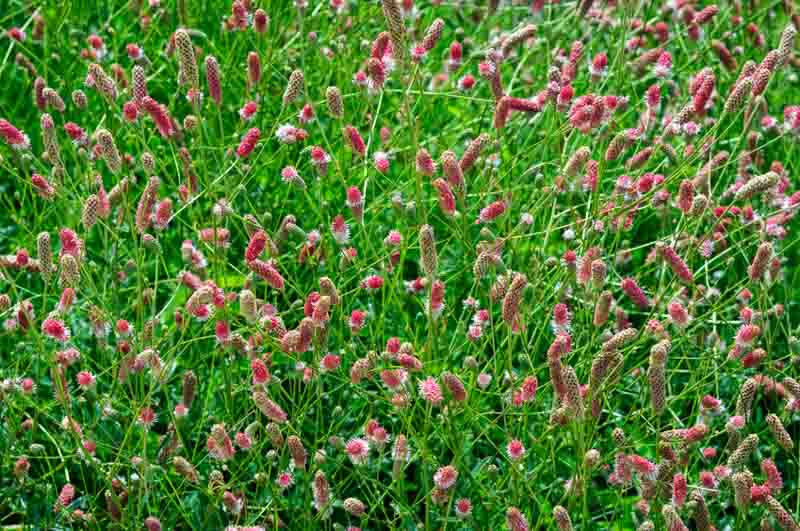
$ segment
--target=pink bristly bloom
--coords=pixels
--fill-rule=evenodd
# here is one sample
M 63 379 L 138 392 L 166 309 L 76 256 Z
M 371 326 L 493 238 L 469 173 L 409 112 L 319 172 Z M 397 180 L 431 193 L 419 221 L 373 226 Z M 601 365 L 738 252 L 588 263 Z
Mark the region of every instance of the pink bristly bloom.
M 374 166 L 376 170 L 383 174 L 387 173 L 390 167 L 390 163 L 389 156 L 386 152 L 382 151 L 376 151 L 373 155 L 373 160 Z
M 455 501 L 455 510 L 457 518 L 464 519 L 470 517 L 472 512 L 472 505 L 471 501 L 467 498 L 461 498 Z
M 153 409 L 149 407 L 143 407 L 139 412 L 137 421 L 142 427 L 146 429 L 150 429 L 155 423 L 157 419 L 157 416 Z
M 369 455 L 369 444 L 365 439 L 359 438 L 353 438 L 346 443 L 345 450 L 352 463 L 358 465 L 362 465 L 367 462 Z
M 656 478 L 657 468 L 654 463 L 643 457 L 638 455 L 630 455 L 627 460 L 640 476 L 648 479 L 652 479 Z
M 239 112 L 240 117 L 245 121 L 251 121 L 254 117 L 258 111 L 258 107 L 257 102 L 253 101 L 249 101 L 243 105 Z
M 470 74 L 467 74 L 458 79 L 457 84 L 459 90 L 464 91 L 468 91 L 472 89 L 475 85 L 476 81 L 474 76 Z
M 332 158 L 324 151 L 324 149 L 318 146 L 312 146 L 310 153 L 311 159 L 311 163 L 316 167 L 321 175 L 326 175 L 328 166 Z
M 371 275 L 367 277 L 361 282 L 361 286 L 368 291 L 373 292 L 381 289 L 384 283 L 384 280 L 382 276 L 375 274 L 377 275 Z
M 341 364 L 341 357 L 332 353 L 328 353 L 320 359 L 320 370 L 323 372 L 328 372 L 337 370 Z
M 770 459 L 764 459 L 761 463 L 761 470 L 767 477 L 767 481 L 766 483 L 773 492 L 781 491 L 783 484 L 782 477 L 775 463 Z
M 438 469 L 434 475 L 434 482 L 437 487 L 443 490 L 448 490 L 454 486 L 458 478 L 458 471 L 453 465 L 447 465 Z
M 507 210 L 507 203 L 503 200 L 498 200 L 481 209 L 479 216 L 476 220 L 475 224 L 488 223 L 493 221 L 502 215 Z
M 444 214 L 449 217 L 455 215 L 456 203 L 455 196 L 449 183 L 443 179 L 439 178 L 434 180 L 432 184 L 437 189 L 439 200 L 439 206 Z
M 555 304 L 553 311 L 553 316 L 552 325 L 553 329 L 556 334 L 568 332 L 570 327 L 570 313 L 566 304 L 562 303 Z
M 366 145 L 362 137 L 356 128 L 351 125 L 347 125 L 344 130 L 345 137 L 351 150 L 362 158 L 366 156 Z
M 360 310 L 352 310 L 348 323 L 351 333 L 354 335 L 358 334 L 363 327 L 365 323 L 366 319 L 366 313 Z
M 305 104 L 301 109 L 298 114 L 298 119 L 300 123 L 305 124 L 311 122 L 315 116 L 315 112 L 313 107 L 309 104 Z
M 243 137 L 236 151 L 237 156 L 243 159 L 249 156 L 255 147 L 260 138 L 261 133 L 258 128 L 251 128 Z
M 72 122 L 68 122 L 64 124 L 64 130 L 72 140 L 74 145 L 87 145 L 89 140 L 87 135 L 83 128 Z
M 16 150 L 26 150 L 30 148 L 30 141 L 26 135 L 11 124 L 11 123 L 4 119 L 0 119 L 0 134 L 9 146 Z
M 656 76 L 662 78 L 667 77 L 671 73 L 672 65 L 672 58 L 670 52 L 664 51 L 659 57 L 654 68 L 654 72 Z
M 349 242 L 350 234 L 350 229 L 343 216 L 337 215 L 331 223 L 331 232 L 336 242 L 340 245 L 345 245 Z
M 360 222 L 363 220 L 363 213 L 364 201 L 362 193 L 358 187 L 352 186 L 347 189 L 346 196 L 346 204 L 351 210 L 353 217 Z
M 646 309 L 650 307 L 650 302 L 642 289 L 641 289 L 633 278 L 624 278 L 621 284 L 621 287 L 625 293 L 631 300 L 633 302 L 642 309 Z
M 758 325 L 748 324 L 744 324 L 739 329 L 736 336 L 736 345 L 743 347 L 750 346 L 761 333 L 761 329 Z
M 18 27 L 14 27 L 7 29 L 6 34 L 9 38 L 18 42 L 24 42 L 26 38 L 26 32 Z
M 131 100 L 124 103 L 123 108 L 123 113 L 124 117 L 127 122 L 132 123 L 137 120 L 139 111 L 138 106 L 135 101 Z
M 54 318 L 48 318 L 43 321 L 41 328 L 42 333 L 53 339 L 62 343 L 66 343 L 70 338 L 70 331 L 62 320 Z
M 45 200 L 50 200 L 54 198 L 56 194 L 56 188 L 46 179 L 40 175 L 34 173 L 31 177 L 31 181 L 37 194 Z
M 672 502 L 675 506 L 680 507 L 685 503 L 687 494 L 687 482 L 685 476 L 679 473 L 673 477 L 673 489 Z
M 254 385 L 264 385 L 270 382 L 271 376 L 267 367 L 263 360 L 256 358 L 251 361 L 252 381 Z
M 596 55 L 592 61 L 589 67 L 590 74 L 594 77 L 598 77 L 605 76 L 608 71 L 608 59 L 607 54 L 601 52 Z
M 81 389 L 86 390 L 91 389 L 94 385 L 96 380 L 94 375 L 87 371 L 81 371 L 76 375 L 76 379 L 77 383 Z
M 149 115 L 154 122 L 162 137 L 167 138 L 173 135 L 175 132 L 172 119 L 169 114 L 165 106 L 160 104 L 149 96 L 145 96 L 142 100 L 142 107 Z
M 144 52 L 140 46 L 134 43 L 130 43 L 126 45 L 126 51 L 130 59 L 134 61 L 141 60 L 144 56 Z
M 569 120 L 571 125 L 583 133 L 587 133 L 592 129 L 598 127 L 604 120 L 606 116 L 606 111 L 604 99 L 591 94 L 582 96 L 576 99 L 571 108 L 569 115 Z
M 275 135 L 281 143 L 288 144 L 293 144 L 299 141 L 305 141 L 308 137 L 308 132 L 304 129 L 295 127 L 290 124 L 284 124 L 277 129 Z
M 294 476 L 290 470 L 286 470 L 278 474 L 275 481 L 280 490 L 284 490 L 290 488 L 294 483 Z
M 241 449 L 246 451 L 251 449 L 253 442 L 251 437 L 243 432 L 236 432 L 235 439 L 236 443 Z
M 442 402 L 443 396 L 441 388 L 436 379 L 432 377 L 429 377 L 420 381 L 418 385 L 419 392 L 423 399 L 433 405 L 437 405 Z
M 685 328 L 691 320 L 691 317 L 684 306 L 679 301 L 675 300 L 668 304 L 668 313 L 671 321 L 679 328 Z
M 521 441 L 517 439 L 513 439 L 506 445 L 506 451 L 508 456 L 510 460 L 514 461 L 518 461 L 525 455 L 526 451 L 524 446 Z

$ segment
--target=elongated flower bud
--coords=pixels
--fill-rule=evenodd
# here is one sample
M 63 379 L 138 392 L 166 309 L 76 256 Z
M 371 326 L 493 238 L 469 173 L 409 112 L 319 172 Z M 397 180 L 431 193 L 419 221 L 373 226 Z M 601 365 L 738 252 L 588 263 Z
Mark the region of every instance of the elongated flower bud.
M 422 268 L 428 278 L 432 279 L 436 277 L 438 266 L 438 259 L 433 228 L 429 225 L 423 225 L 420 229 L 419 236 L 420 246 L 421 262 Z
M 193 483 L 197 483 L 199 481 L 199 477 L 195 469 L 191 463 L 184 458 L 176 455 L 173 459 L 173 466 L 176 472 L 187 480 Z
M 105 98 L 112 101 L 117 98 L 117 88 L 113 78 L 107 75 L 100 65 L 96 63 L 89 64 L 89 79 L 97 91 Z
M 454 152 L 448 150 L 442 153 L 441 158 L 443 172 L 448 181 L 451 186 L 461 193 L 464 191 L 464 180 L 462 171 Z
M 609 339 L 603 344 L 603 351 L 612 351 L 620 349 L 637 337 L 638 333 L 635 328 L 627 328 L 617 333 Z
M 589 148 L 584 146 L 575 151 L 568 160 L 563 171 L 567 176 L 574 176 L 583 169 L 583 167 L 590 156 L 591 152 Z
M 304 76 L 302 71 L 296 68 L 290 75 L 286 89 L 283 96 L 283 101 L 284 105 L 288 105 L 297 99 L 300 95 L 303 89 L 304 81 Z
M 748 378 L 741 386 L 737 400 L 735 411 L 737 415 L 745 417 L 745 419 L 749 418 L 752 408 L 753 402 L 758 385 L 757 381 L 752 378 Z
M 567 406 L 575 415 L 578 419 L 582 419 L 584 414 L 584 408 L 583 399 L 580 392 L 580 383 L 574 369 L 570 366 L 565 366 L 562 370 L 565 388 L 566 389 L 565 400 Z
M 769 512 L 778 523 L 781 529 L 788 531 L 797 531 L 800 527 L 794 520 L 790 513 L 782 506 L 780 502 L 770 495 L 767 495 L 764 502 Z
M 284 279 L 275 267 L 272 262 L 265 262 L 259 259 L 248 261 L 247 265 L 250 269 L 268 283 L 273 288 L 277 290 L 283 290 L 284 286 Z
M 757 447 L 759 439 L 757 434 L 750 434 L 740 443 L 736 449 L 730 456 L 727 462 L 727 466 L 733 469 L 737 469 L 741 467 L 745 466 L 751 455 Z
M 778 184 L 780 177 L 776 172 L 770 171 L 765 174 L 758 176 L 752 178 L 738 189 L 734 197 L 737 201 L 751 198 L 757 195 L 764 193 Z
M 57 92 L 53 88 L 47 87 L 42 90 L 42 95 L 48 105 L 57 111 L 63 113 L 65 109 L 65 105 L 63 100 Z
M 88 197 L 84 203 L 82 215 L 82 223 L 87 232 L 95 224 L 97 220 L 100 203 L 97 195 L 93 194 Z
M 338 119 L 343 117 L 343 104 L 340 90 L 334 86 L 329 86 L 326 91 L 326 99 L 328 111 L 333 117 Z
M 153 176 L 149 180 L 140 198 L 137 208 L 135 223 L 138 232 L 142 234 L 147 231 L 151 223 L 151 214 L 157 198 L 157 191 L 160 184 L 160 180 L 157 176 Z
M 103 129 L 97 132 L 97 136 L 98 142 L 101 148 L 102 155 L 110 171 L 115 174 L 118 174 L 122 166 L 122 159 L 116 146 L 112 134 L 107 130 Z
M 306 465 L 307 454 L 303 444 L 299 437 L 292 435 L 287 438 L 286 443 L 296 468 L 305 469 Z
M 573 526 L 568 511 L 562 505 L 557 505 L 553 510 L 553 518 L 559 531 L 573 531 Z
M 208 55 L 205 59 L 205 68 L 207 85 L 209 94 L 212 99 L 217 105 L 221 104 L 222 97 L 220 69 L 217 61 L 214 56 Z
M 70 254 L 63 254 L 60 259 L 60 269 L 59 284 L 66 287 L 71 287 L 73 288 L 77 286 L 80 278 L 80 269 L 76 258 Z
M 638 306 L 642 309 L 646 309 L 650 307 L 650 302 L 642 289 L 641 289 L 633 278 L 628 277 L 622 280 L 621 286 L 626 295 Z
M 398 57 L 402 61 L 405 51 L 405 29 L 402 14 L 396 0 L 382 0 L 382 10 L 389 32 L 393 51 Z
M 750 94 L 752 89 L 752 79 L 749 77 L 738 82 L 730 93 L 724 105 L 724 112 L 727 114 L 737 113 L 743 106 Z
M 787 432 L 778 416 L 774 414 L 770 414 L 765 419 L 768 427 L 773 436 L 781 447 L 788 452 L 793 449 L 793 441 L 789 433 Z
M 473 167 L 477 159 L 485 147 L 489 144 L 490 138 L 487 133 L 483 133 L 471 141 L 459 162 L 459 165 L 462 172 L 467 172 Z
M 41 276 L 48 281 L 54 269 L 52 251 L 50 238 L 50 234 L 46 232 L 41 232 L 37 238 L 37 260 L 39 261 L 41 268 Z
M 424 36 L 421 44 L 423 49 L 427 52 L 431 51 L 433 49 L 440 38 L 444 27 L 444 21 L 440 18 L 436 18 L 428 28 Z
M 763 276 L 773 256 L 773 248 L 772 243 L 767 241 L 762 243 L 758 248 L 752 262 L 748 268 L 748 275 L 752 281 L 759 281 Z
M 609 291 L 603 291 L 598 298 L 595 307 L 593 320 L 593 324 L 598 327 L 603 326 L 608 320 L 613 299 L 612 293 Z
M 56 133 L 55 125 L 52 118 L 49 114 L 46 113 L 41 116 L 41 125 L 43 142 L 49 162 L 55 167 L 61 167 L 60 150 Z
M 178 29 L 175 33 L 175 44 L 177 48 L 179 61 L 179 73 L 178 84 L 182 86 L 186 86 L 190 89 L 197 89 L 199 86 L 199 78 L 197 65 L 194 46 L 187 31 L 183 29 Z
M 659 253 L 667 263 L 678 278 L 687 283 L 693 283 L 693 274 L 684 261 L 671 246 L 665 244 L 659 243 L 657 249 Z
M 779 42 L 778 53 L 778 61 L 776 66 L 780 68 L 787 64 L 789 58 L 794 47 L 794 44 L 797 31 L 793 24 L 789 24 L 783 31 Z
M 320 291 L 320 295 L 329 297 L 332 305 L 337 305 L 340 303 L 340 299 L 338 291 L 335 285 L 331 279 L 327 277 L 322 277 L 319 279 Z
M 526 275 L 520 273 L 516 273 L 513 278 L 507 292 L 503 298 L 502 311 L 503 320 L 512 328 L 517 326 L 519 307 L 525 287 L 529 284 Z
M 666 381 L 665 366 L 662 364 L 651 364 L 648 369 L 648 378 L 650 389 L 651 399 L 651 403 L 653 410 L 656 415 L 660 415 L 664 410 L 666 406 Z
M 503 41 L 501 51 L 503 57 L 507 57 L 512 49 L 519 44 L 533 37 L 536 32 L 536 27 L 532 24 L 528 24 L 508 35 Z
M 190 408 L 196 395 L 197 382 L 197 378 L 194 372 L 189 370 L 184 373 L 182 380 L 182 403 L 186 408 Z
M 141 105 L 144 98 L 148 96 L 148 93 L 145 69 L 139 64 L 133 66 L 132 73 L 133 86 L 132 91 L 134 101 L 139 105 Z
M 273 401 L 269 398 L 267 394 L 261 391 L 254 391 L 252 397 L 259 410 L 272 421 L 278 424 L 282 424 L 288 421 L 288 415 Z

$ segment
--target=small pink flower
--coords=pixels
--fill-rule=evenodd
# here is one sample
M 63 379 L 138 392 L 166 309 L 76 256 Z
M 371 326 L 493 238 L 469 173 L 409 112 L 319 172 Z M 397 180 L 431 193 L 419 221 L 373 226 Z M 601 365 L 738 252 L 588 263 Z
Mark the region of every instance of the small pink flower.
M 87 390 L 93 387 L 96 380 L 94 375 L 87 371 L 80 371 L 76 376 L 76 380 L 78 384 L 83 390 Z
M 458 518 L 464 519 L 470 517 L 472 510 L 472 504 L 470 500 L 466 498 L 460 498 L 455 503 L 455 511 Z
M 279 473 L 276 479 L 276 483 L 281 490 L 284 490 L 291 487 L 294 483 L 294 477 L 291 471 L 287 470 Z
M 454 486 L 458 477 L 458 472 L 456 468 L 451 465 L 447 465 L 438 469 L 434 475 L 434 482 L 439 489 L 448 490 Z
M 62 343 L 66 343 L 70 338 L 70 331 L 61 319 L 47 318 L 42 324 L 41 329 L 44 334 Z
M 506 445 L 506 451 L 509 458 L 513 461 L 518 461 L 525 455 L 526 451 L 524 445 L 517 439 L 513 439 Z
M 333 371 L 337 370 L 341 364 L 341 357 L 331 353 L 327 353 L 320 361 L 320 370 L 324 372 Z
M 389 157 L 387 153 L 382 151 L 378 151 L 373 154 L 374 167 L 381 173 L 385 173 L 388 172 L 390 164 L 389 161 Z
M 362 288 L 363 288 L 370 292 L 374 292 L 382 288 L 384 281 L 383 277 L 379 275 L 371 275 L 363 279 L 361 283 Z
M 347 442 L 345 448 L 346 452 L 352 463 L 358 465 L 362 465 L 366 463 L 369 456 L 369 445 L 367 441 L 361 438 L 354 438 Z
M 149 407 L 145 407 L 140 410 L 137 421 L 142 426 L 146 429 L 151 428 L 155 423 L 157 419 L 157 416 L 153 409 Z
M 443 396 L 441 388 L 436 379 L 432 377 L 429 377 L 419 382 L 419 392 L 422 398 L 433 405 L 437 405 L 442 402 Z
M 360 310 L 353 310 L 349 319 L 348 324 L 353 335 L 357 334 L 363 327 L 365 323 L 366 317 L 366 313 Z
M 239 114 L 243 121 L 251 121 L 254 117 L 258 111 L 258 107 L 257 102 L 253 101 L 249 101 L 239 110 Z

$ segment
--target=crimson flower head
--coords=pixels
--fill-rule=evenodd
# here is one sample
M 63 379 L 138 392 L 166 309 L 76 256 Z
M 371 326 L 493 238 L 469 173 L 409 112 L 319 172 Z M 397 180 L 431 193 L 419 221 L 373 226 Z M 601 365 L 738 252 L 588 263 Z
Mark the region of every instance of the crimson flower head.
M 249 156 L 255 147 L 260 137 L 261 133 L 258 128 L 251 128 L 243 137 L 236 151 L 237 156 L 243 159 Z

